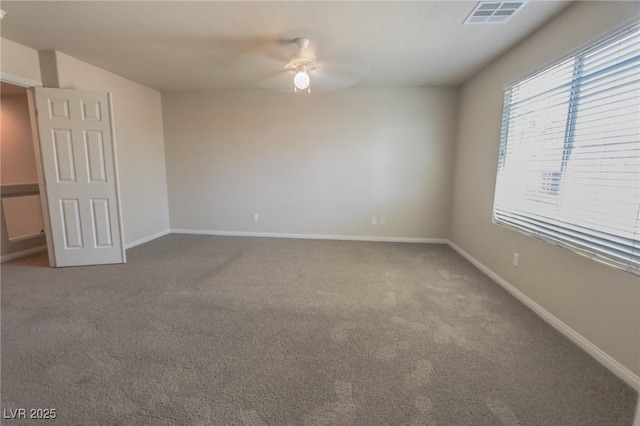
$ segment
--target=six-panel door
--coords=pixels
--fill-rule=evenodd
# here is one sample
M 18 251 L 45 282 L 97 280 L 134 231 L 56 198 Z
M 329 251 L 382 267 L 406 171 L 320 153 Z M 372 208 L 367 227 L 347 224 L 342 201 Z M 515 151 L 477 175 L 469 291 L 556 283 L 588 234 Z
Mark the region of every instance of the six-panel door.
M 50 221 L 50 230 L 56 266 L 71 266 L 120 263 L 126 262 L 123 246 L 120 213 L 116 176 L 116 169 L 108 93 L 60 89 L 36 88 L 35 93 L 40 149 Z

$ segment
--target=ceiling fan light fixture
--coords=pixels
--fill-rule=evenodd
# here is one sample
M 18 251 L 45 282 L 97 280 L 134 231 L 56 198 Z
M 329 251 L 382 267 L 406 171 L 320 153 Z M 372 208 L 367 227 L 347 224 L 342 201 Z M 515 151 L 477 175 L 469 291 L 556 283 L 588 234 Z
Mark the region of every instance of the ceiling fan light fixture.
M 294 79 L 294 84 L 295 88 L 302 90 L 307 89 L 310 85 L 310 78 L 307 71 L 306 67 L 303 67 L 295 74 Z

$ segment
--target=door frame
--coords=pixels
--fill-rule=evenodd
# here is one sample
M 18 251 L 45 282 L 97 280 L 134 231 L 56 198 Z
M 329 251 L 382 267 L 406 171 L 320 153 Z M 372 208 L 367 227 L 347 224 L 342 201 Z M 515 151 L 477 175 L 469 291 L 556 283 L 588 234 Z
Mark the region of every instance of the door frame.
M 51 267 L 56 267 L 55 251 L 53 244 L 51 228 L 51 218 L 48 206 L 48 200 L 46 184 L 44 177 L 41 148 L 38 127 L 34 88 L 43 86 L 42 82 L 9 74 L 10 73 L 0 72 L 0 80 L 18 86 L 23 87 L 27 89 L 27 95 L 29 112 L 29 116 L 36 162 L 36 166 L 45 234 L 49 263 Z M 126 264 L 126 246 L 124 236 L 124 219 L 122 213 L 122 201 L 120 187 L 119 171 L 114 116 L 112 93 L 107 92 L 110 121 L 114 169 L 114 175 L 116 198 L 116 209 L 118 217 L 120 239 L 122 259 Z
M 34 147 L 34 152 L 36 163 L 36 167 L 40 197 L 40 201 L 45 231 L 45 237 L 50 267 L 55 267 L 55 257 L 51 232 L 51 227 L 46 190 L 42 170 L 42 161 L 36 121 L 35 104 L 33 97 L 33 87 L 43 87 L 43 82 L 1 72 L 0 77 L 1 81 L 25 88 L 27 89 L 27 95 L 30 125 Z

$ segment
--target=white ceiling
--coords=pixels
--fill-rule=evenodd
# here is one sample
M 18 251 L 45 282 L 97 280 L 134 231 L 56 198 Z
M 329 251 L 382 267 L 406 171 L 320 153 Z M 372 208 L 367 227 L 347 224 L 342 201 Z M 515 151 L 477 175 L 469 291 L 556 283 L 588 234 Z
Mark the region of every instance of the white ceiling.
M 302 1 L 217 2 L 209 1 L 141 1 L 137 2 L 115 1 L 96 2 L 2 1 L 1 7 L 8 13 L 1 23 L 0 32 L 3 37 L 38 50 L 57 50 L 147 86 L 163 91 L 253 88 L 262 69 L 261 61 L 247 61 L 248 57 L 259 55 L 267 59 L 264 63 L 277 65 L 295 50 L 295 44 L 276 41 L 304 36 L 311 38 L 319 60 L 327 60 L 337 67 L 365 58 L 369 68 L 356 85 L 363 87 L 450 85 L 460 84 L 497 56 L 531 33 L 566 7 L 570 1 L 542 1 L 530 0 L 509 22 L 502 24 L 462 25 L 463 21 L 478 2 L 472 1 L 365 2 L 361 1 L 316 2 Z

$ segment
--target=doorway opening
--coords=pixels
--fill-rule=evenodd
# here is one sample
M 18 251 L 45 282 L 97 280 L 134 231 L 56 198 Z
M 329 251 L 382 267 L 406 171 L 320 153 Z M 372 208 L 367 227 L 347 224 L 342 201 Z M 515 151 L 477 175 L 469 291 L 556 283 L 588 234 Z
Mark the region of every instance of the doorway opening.
M 0 192 L 1 196 L 0 209 L 0 241 L 2 262 L 47 250 L 46 234 L 43 218 L 35 150 L 32 132 L 33 126 L 26 87 L 0 81 Z

